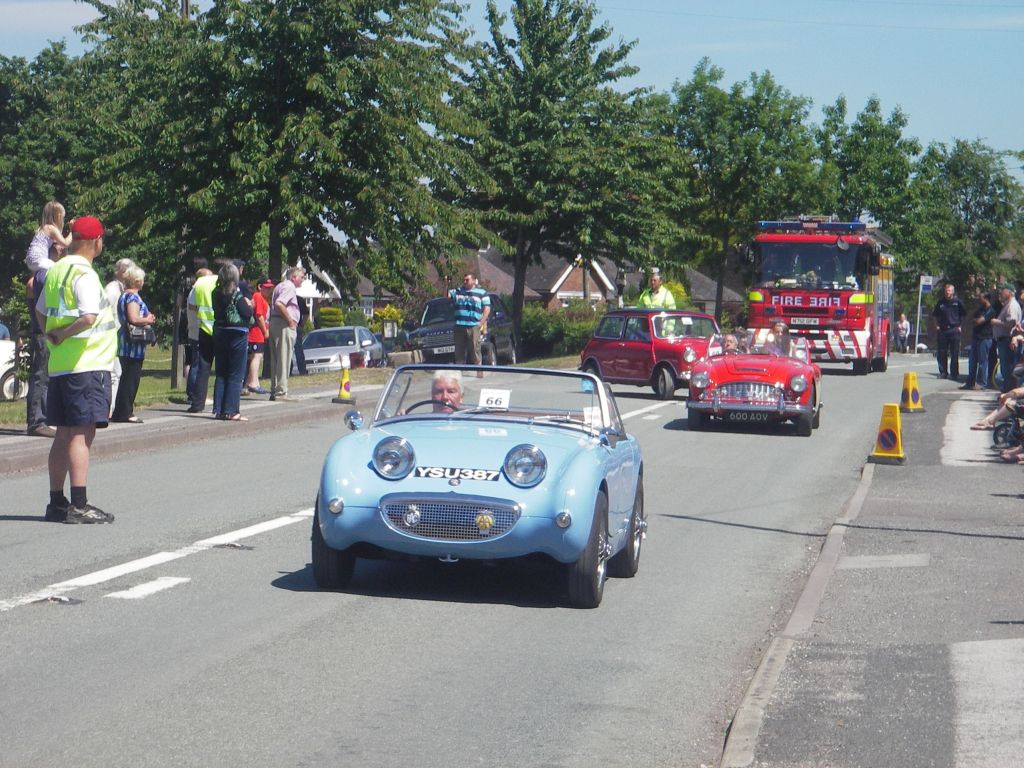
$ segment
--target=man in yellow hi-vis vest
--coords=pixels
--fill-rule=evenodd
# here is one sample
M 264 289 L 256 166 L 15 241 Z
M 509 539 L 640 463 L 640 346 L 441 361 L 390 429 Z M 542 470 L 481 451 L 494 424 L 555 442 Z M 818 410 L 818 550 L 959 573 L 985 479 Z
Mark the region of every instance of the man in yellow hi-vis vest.
M 190 372 L 187 394 L 189 402 L 188 413 L 199 413 L 204 412 L 208 393 L 209 378 L 214 358 L 214 320 L 213 295 L 218 279 L 217 275 L 207 270 L 207 274 L 197 277 L 187 299 L 188 308 L 196 312 L 199 326 L 197 355 L 192 362 L 194 370 Z
M 107 427 L 111 393 L 111 368 L 117 352 L 117 328 L 113 309 L 107 300 L 103 286 L 92 264 L 103 249 L 104 227 L 98 218 L 86 216 L 75 219 L 71 226 L 72 241 L 66 256 L 50 268 L 36 309 L 40 324 L 44 328 L 49 352 L 48 371 L 50 379 L 47 394 L 47 422 L 57 430 L 48 460 L 50 496 L 45 513 L 45 520 L 69 523 L 111 523 L 114 517 L 87 502 L 87 482 L 91 446 L 98 427 Z M 70 476 L 70 500 L 64 496 L 64 482 Z
M 676 309 L 674 296 L 662 283 L 660 271 L 657 267 L 650 270 L 649 287 L 643 290 L 638 300 L 638 306 L 646 308 Z

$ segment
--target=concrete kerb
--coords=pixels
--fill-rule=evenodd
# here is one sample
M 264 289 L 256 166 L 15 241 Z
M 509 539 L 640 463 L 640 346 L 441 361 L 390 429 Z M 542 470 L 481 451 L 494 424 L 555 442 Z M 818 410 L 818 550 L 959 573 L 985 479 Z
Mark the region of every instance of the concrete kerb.
M 209 411 L 199 414 L 188 414 L 184 406 L 169 404 L 154 405 L 137 411 L 144 424 L 112 424 L 107 428 L 98 432 L 91 451 L 92 459 L 102 459 L 132 453 L 173 447 L 198 440 L 224 439 L 244 434 L 254 434 L 269 429 L 336 417 L 340 436 L 344 430 L 343 415 L 351 408 L 332 404 L 331 399 L 338 393 L 334 389 L 303 392 L 299 390 L 290 393 L 290 402 L 274 402 L 244 398 L 242 402 L 242 412 L 249 420 L 245 422 L 224 422 L 212 418 Z M 22 435 L 0 436 L 0 475 L 45 470 L 51 443 L 50 439 Z M 365 395 L 364 410 L 372 406 L 382 385 L 362 385 L 353 388 L 353 393 Z
M 875 464 L 867 463 L 863 468 L 858 486 L 829 530 L 816 563 L 783 631 L 772 640 L 755 673 L 729 727 L 719 768 L 746 768 L 754 763 L 757 739 L 768 703 L 785 667 L 788 656 L 798 638 L 810 628 L 841 554 L 846 527 L 859 515 L 873 479 Z

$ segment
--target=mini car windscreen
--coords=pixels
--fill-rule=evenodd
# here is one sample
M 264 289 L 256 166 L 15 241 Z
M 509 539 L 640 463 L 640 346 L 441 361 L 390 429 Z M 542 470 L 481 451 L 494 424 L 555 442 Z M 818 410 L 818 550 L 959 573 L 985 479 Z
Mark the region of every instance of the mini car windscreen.
M 664 314 L 666 315 L 654 315 L 653 320 L 654 333 L 656 337 L 665 339 L 680 338 L 706 338 L 717 332 L 715 325 L 707 318 Z
M 477 369 L 441 368 L 408 368 L 397 371 L 381 396 L 376 416 L 377 420 L 399 417 L 494 418 L 566 424 L 590 430 L 598 429 L 606 425 L 607 416 L 602 410 L 600 394 L 592 379 L 582 374 L 535 371 L 486 371 L 482 377 L 477 377 Z

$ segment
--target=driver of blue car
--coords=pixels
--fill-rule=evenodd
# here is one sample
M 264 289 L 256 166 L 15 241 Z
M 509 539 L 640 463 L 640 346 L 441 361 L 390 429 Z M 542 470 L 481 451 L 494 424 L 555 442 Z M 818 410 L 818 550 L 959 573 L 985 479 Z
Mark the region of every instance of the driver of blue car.
M 431 400 L 434 401 L 433 412 L 438 413 L 451 413 L 461 407 L 463 395 L 460 371 L 439 370 L 434 374 L 431 384 Z

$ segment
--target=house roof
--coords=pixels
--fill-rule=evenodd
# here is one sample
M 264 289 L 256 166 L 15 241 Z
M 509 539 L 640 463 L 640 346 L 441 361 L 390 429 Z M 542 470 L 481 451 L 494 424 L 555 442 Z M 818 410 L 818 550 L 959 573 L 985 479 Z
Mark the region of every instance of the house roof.
M 684 267 L 690 286 L 691 299 L 702 301 L 714 301 L 717 294 L 717 281 L 690 267 Z M 723 286 L 723 302 L 742 302 L 745 297 L 726 286 Z
M 565 259 L 548 252 L 542 252 L 541 263 L 531 263 L 526 270 L 526 294 L 528 299 L 532 297 L 539 298 L 541 294 L 554 294 L 575 267 Z M 508 286 L 507 290 L 492 289 L 499 293 L 511 293 L 514 285 L 513 265 L 495 248 L 489 247 L 476 252 L 483 272 L 485 264 L 495 268 L 503 274 Z M 609 291 L 614 292 L 616 278 L 620 269 L 612 261 L 600 257 L 592 261 L 594 278 L 604 284 Z

